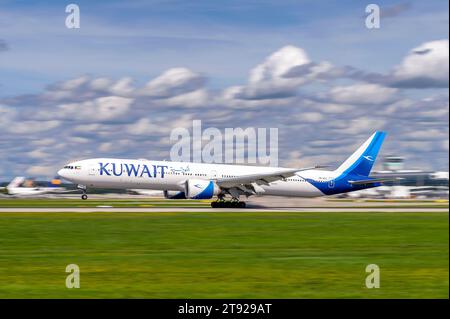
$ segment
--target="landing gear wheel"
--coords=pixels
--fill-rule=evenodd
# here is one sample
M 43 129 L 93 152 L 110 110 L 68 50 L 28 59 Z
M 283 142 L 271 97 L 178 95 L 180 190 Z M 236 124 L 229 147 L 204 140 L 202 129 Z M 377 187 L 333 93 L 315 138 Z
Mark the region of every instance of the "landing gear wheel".
M 87 186 L 79 184 L 78 186 L 77 184 L 77 188 L 82 191 L 81 199 L 84 200 L 86 200 L 88 197 L 86 193 L 87 188 L 85 187 Z

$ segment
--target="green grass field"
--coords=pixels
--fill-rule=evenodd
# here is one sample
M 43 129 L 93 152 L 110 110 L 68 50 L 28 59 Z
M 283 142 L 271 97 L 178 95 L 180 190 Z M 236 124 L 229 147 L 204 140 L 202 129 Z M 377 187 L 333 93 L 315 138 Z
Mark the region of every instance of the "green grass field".
M 0 298 L 273 298 L 449 298 L 449 213 L 276 213 L 223 212 L 173 213 L 155 213 L 0 213 Z M 381 289 L 365 289 L 365 266 L 374 263 L 381 268 Z M 81 289 L 67 289 L 65 285 L 65 266 L 76 263 L 81 269 Z

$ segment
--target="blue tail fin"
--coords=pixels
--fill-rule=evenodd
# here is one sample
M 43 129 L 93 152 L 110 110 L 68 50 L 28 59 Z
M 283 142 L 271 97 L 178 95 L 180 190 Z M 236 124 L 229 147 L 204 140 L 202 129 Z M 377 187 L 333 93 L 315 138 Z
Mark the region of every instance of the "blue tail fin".
M 369 176 L 371 170 L 373 166 L 384 139 L 386 134 L 385 132 L 377 131 L 346 160 L 336 171 L 339 175 L 344 174 L 351 174 L 363 176 Z

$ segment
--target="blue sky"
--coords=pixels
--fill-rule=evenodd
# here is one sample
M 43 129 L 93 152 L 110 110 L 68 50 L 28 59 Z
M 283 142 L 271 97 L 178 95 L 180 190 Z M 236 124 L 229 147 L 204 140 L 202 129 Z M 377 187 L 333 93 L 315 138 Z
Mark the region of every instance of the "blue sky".
M 448 71 L 448 53 L 441 44 L 448 40 L 448 1 L 376 1 L 381 8 L 381 29 L 369 30 L 364 26 L 366 1 L 250 1 L 74 1 L 81 10 L 81 29 L 67 29 L 64 24 L 66 3 L 59 1 L 0 1 L 0 115 L 1 179 L 27 170 L 29 175 L 48 176 L 59 165 L 72 158 L 91 156 L 100 148 L 102 155 L 164 158 L 171 147 L 163 140 L 169 133 L 142 127 L 149 141 L 142 143 L 139 135 L 131 133 L 118 137 L 114 132 L 147 117 L 147 126 L 157 127 L 175 116 L 187 126 L 193 118 L 222 127 L 228 127 L 230 122 L 218 120 L 214 110 L 220 110 L 233 125 L 268 127 L 274 123 L 280 127 L 280 163 L 287 165 L 300 165 L 318 160 L 335 164 L 348 154 L 340 155 L 338 141 L 348 141 L 348 149 L 355 148 L 351 140 L 360 142 L 375 129 L 391 130 L 390 147 L 408 158 L 411 166 L 446 170 L 448 162 L 448 122 L 442 116 L 448 113 L 448 82 L 444 78 Z M 97 108 L 104 100 L 126 109 L 119 119 L 97 120 L 95 130 L 91 122 L 81 116 L 73 120 L 73 114 L 61 115 L 68 105 L 85 113 L 85 108 Z M 180 70 L 162 78 L 158 83 L 171 83 L 170 75 L 176 74 L 183 79 L 174 94 L 162 100 L 144 92 L 147 84 L 175 67 Z M 338 156 L 331 160 L 314 154 L 327 149 L 316 149 L 311 139 L 330 142 Z M 93 89 L 92 81 L 99 78 L 108 79 L 108 85 L 121 84 L 115 89 Z M 310 67 L 305 75 L 295 71 L 300 65 L 329 67 L 325 73 L 317 75 Z M 143 146 L 120 151 L 104 146 L 114 141 Z M 378 102 L 370 102 L 348 98 L 347 90 Z M 426 53 L 416 62 L 413 50 L 425 45 Z M 342 129 L 343 122 L 354 127 L 363 123 L 372 127 Z M 275 72 L 279 68 L 291 71 L 289 79 Z M 420 155 L 422 150 L 433 154 L 432 161 Z M 318 123 L 323 126 L 319 135 L 311 129 Z M 301 140 L 290 141 L 291 134 L 301 134 Z M 256 72 L 264 73 L 265 78 L 251 79 Z M 63 85 L 79 78 L 79 85 Z M 330 112 L 331 104 L 342 112 Z M 419 137 L 411 128 L 425 132 Z M 55 134 L 60 134 L 60 141 L 53 141 Z M 80 132 L 82 125 L 91 126 Z M 292 56 L 295 62 L 284 59 Z
M 105 1 L 76 1 L 80 7 L 82 28 L 78 30 L 67 30 L 64 25 L 66 3 L 57 1 L 1 1 L 2 35 L 10 50 L 4 53 L 0 66 L 4 69 L 0 77 L 0 95 L 34 92 L 45 87 L 44 81 L 57 81 L 85 73 L 121 77 L 125 72 L 143 81 L 173 66 L 183 66 L 213 75 L 210 80 L 214 86 L 219 87 L 245 81 L 248 70 L 270 53 L 287 44 L 296 45 L 304 49 L 319 60 L 326 60 L 339 65 L 349 64 L 374 71 L 386 71 L 397 62 L 413 47 L 424 42 L 448 37 L 447 3 L 443 1 L 411 2 L 378 2 L 382 8 L 404 7 L 396 15 L 382 19 L 382 30 L 370 31 L 364 28 L 366 2 L 344 1 Z M 382 58 L 377 57 L 380 50 L 387 51 Z

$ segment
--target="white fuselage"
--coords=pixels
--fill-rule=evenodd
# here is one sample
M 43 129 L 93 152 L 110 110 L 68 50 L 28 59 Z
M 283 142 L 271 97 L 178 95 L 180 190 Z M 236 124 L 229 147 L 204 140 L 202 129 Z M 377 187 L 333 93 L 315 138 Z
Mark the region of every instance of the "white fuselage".
M 158 161 L 100 158 L 77 161 L 66 166 L 58 172 L 60 176 L 74 183 L 80 184 L 90 188 L 133 189 L 145 189 L 175 191 L 183 191 L 185 182 L 190 179 L 210 181 L 220 178 L 227 178 L 253 174 L 261 174 L 275 172 L 281 168 L 269 167 L 238 165 L 214 164 Z M 267 185 L 261 185 L 266 195 L 310 197 L 321 196 L 325 194 L 306 180 L 311 180 L 325 184 L 337 177 L 334 171 L 314 170 L 304 170 L 299 172 L 294 176 L 286 179 L 272 182 Z
M 42 195 L 48 192 L 49 191 L 45 188 L 41 188 L 23 187 L 8 187 L 7 190 L 9 195 L 18 196 L 29 196 Z
M 27 178 L 19 176 L 21 177 L 15 177 L 5 188 L 8 194 L 9 195 L 19 197 L 34 196 L 43 195 L 49 193 L 55 193 L 60 192 L 66 190 L 61 187 L 29 187 L 23 186 Z

